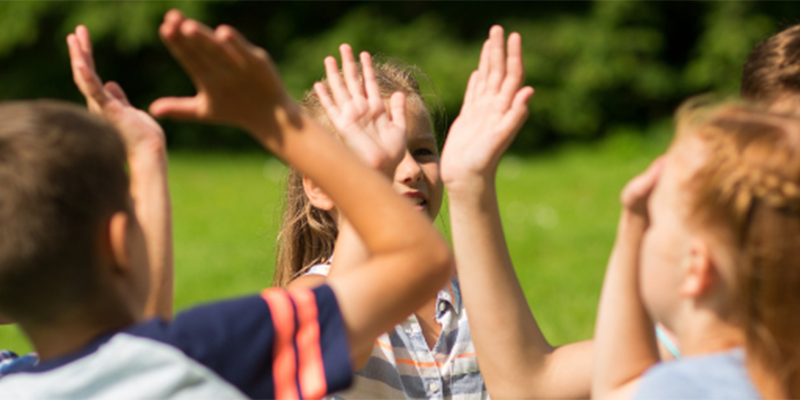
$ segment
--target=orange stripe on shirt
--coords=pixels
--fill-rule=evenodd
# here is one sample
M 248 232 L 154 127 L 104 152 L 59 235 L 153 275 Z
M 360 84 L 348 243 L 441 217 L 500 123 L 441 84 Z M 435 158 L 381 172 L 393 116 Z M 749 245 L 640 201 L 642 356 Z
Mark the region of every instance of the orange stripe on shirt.
M 384 343 L 376 339 L 375 344 L 376 345 L 385 349 L 390 350 L 394 350 L 394 348 L 389 344 Z
M 271 314 L 276 337 L 273 346 L 273 375 L 275 386 L 275 398 L 282 399 L 299 399 L 299 394 L 297 388 L 297 369 L 294 345 L 295 324 L 293 307 L 287 293 L 283 289 L 273 288 L 262 291 L 261 295 L 269 307 Z
M 436 367 L 438 368 L 442 367 L 443 364 L 436 362 L 418 362 L 411 359 L 397 359 L 394 361 L 398 364 L 414 365 L 419 367 L 426 368 Z M 460 354 L 454 357 L 454 359 L 472 357 L 476 356 L 476 353 L 468 353 Z M 376 342 L 376 344 L 380 342 Z
M 298 325 L 297 342 L 299 365 L 299 375 L 301 393 L 303 398 L 317 399 L 324 397 L 327 392 L 327 384 L 325 376 L 320 344 L 320 328 L 318 320 L 318 311 L 314 293 L 308 289 L 302 289 L 289 292 L 295 303 L 298 316 Z
M 424 368 L 438 367 L 437 368 L 442 366 L 442 364 L 435 362 L 419 362 L 409 359 L 397 359 L 394 361 L 398 364 L 402 364 L 413 365 Z

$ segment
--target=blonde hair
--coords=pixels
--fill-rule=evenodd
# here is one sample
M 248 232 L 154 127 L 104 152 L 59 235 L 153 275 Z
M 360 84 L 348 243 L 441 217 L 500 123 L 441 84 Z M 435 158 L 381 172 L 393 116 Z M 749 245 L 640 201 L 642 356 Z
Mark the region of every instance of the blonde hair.
M 715 107 L 684 107 L 678 118 L 678 138 L 689 136 L 699 138 L 705 143 L 708 155 L 699 171 L 691 179 L 688 187 L 690 206 L 687 221 L 720 234 L 734 261 L 735 291 L 734 316 L 744 329 L 748 359 L 778 382 L 785 398 L 800 398 L 800 341 L 796 339 L 800 328 L 800 318 L 797 313 L 800 308 L 800 120 L 767 112 L 747 104 L 726 104 Z
M 292 168 L 289 173 L 285 198 L 285 208 L 278 238 L 278 251 L 273 285 L 283 287 L 304 273 L 313 265 L 327 262 L 333 254 L 334 245 L 338 232 L 337 224 L 327 211 L 314 207 L 306 196 L 303 186 L 303 174 Z M 408 107 L 425 112 L 430 120 L 430 111 L 422 95 L 416 76 L 424 76 L 418 68 L 411 66 L 395 60 L 378 63 L 374 66 L 376 78 L 383 98 L 388 98 L 393 93 L 399 91 L 405 93 Z M 337 131 L 332 125 L 313 90 L 308 90 L 301 101 L 302 108 L 324 127 L 333 132 Z M 328 84 L 323 80 L 327 88 Z

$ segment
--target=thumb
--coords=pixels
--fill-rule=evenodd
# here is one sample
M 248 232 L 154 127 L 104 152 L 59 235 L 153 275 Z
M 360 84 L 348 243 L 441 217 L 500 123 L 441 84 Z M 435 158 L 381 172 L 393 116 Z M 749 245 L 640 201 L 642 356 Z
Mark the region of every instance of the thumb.
M 196 120 L 200 118 L 199 101 L 197 97 L 163 97 L 156 100 L 150 105 L 149 110 L 151 114 L 157 117 L 161 117 L 185 120 Z

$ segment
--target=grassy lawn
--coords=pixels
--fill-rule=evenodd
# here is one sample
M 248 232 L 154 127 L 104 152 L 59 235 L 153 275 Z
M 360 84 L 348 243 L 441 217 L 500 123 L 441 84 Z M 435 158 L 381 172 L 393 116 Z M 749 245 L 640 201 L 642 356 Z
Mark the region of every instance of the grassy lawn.
M 654 157 L 664 151 L 668 141 L 663 135 L 644 140 L 634 135 L 617 135 L 597 144 L 565 147 L 547 154 L 523 158 L 508 156 L 503 161 L 497 177 L 502 216 L 511 254 L 531 307 L 547 337 L 555 344 L 591 338 L 593 331 L 597 304 L 606 262 L 612 246 L 619 212 L 618 195 L 626 181 L 644 169 Z M 255 292 L 271 284 L 274 262 L 274 246 L 281 209 L 281 197 L 286 168 L 265 154 L 213 154 L 171 153 L 170 158 L 170 180 L 173 199 L 176 273 L 175 304 L 178 310 L 206 301 Z M 14 326 L 0 327 L 0 347 L 24 353 L 30 350 L 30 346 Z M 437 224 L 447 234 L 445 207 Z

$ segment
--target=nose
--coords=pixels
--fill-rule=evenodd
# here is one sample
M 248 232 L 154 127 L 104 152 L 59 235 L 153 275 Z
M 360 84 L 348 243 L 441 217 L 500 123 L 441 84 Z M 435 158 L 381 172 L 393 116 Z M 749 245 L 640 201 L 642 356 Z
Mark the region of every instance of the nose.
M 405 155 L 397 167 L 395 173 L 395 181 L 406 184 L 421 181 L 423 175 L 422 168 L 414 158 L 409 151 L 406 151 Z

